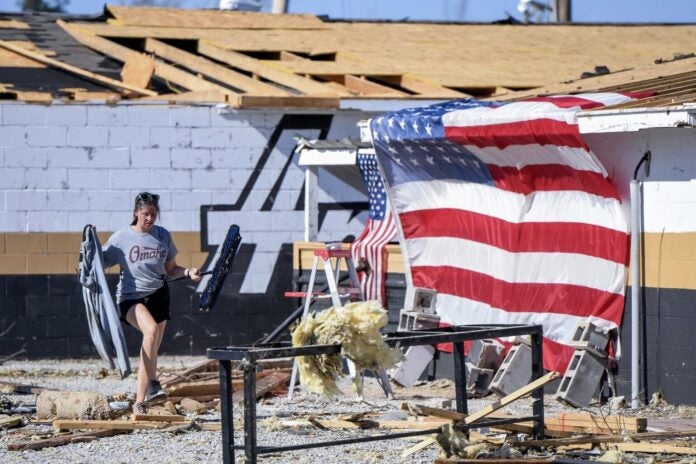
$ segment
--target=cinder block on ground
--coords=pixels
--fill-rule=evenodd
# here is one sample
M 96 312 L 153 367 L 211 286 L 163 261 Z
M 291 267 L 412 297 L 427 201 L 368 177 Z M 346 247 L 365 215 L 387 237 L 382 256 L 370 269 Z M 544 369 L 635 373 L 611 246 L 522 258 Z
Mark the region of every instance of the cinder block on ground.
M 501 396 L 505 396 L 522 387 L 528 384 L 531 378 L 532 371 L 531 367 L 531 347 L 525 344 L 520 344 L 511 347 L 499 368 L 490 386 L 490 390 Z
M 467 375 L 467 383 L 466 388 L 467 396 L 471 398 L 476 398 L 485 396 L 489 394 L 489 387 L 494 377 L 495 371 L 492 369 L 480 368 L 470 363 L 466 363 Z
M 412 346 L 407 349 L 404 360 L 398 363 L 396 367 L 390 373 L 392 379 L 404 387 L 411 387 L 421 375 L 433 358 L 436 349 L 429 345 L 422 346 Z
M 606 358 L 601 357 L 588 350 L 576 350 L 560 383 L 556 394 L 556 398 L 561 401 L 576 407 L 586 407 L 592 399 L 594 394 L 597 390 L 606 366 Z
M 577 324 L 573 337 L 570 344 L 577 349 L 583 349 L 592 351 L 597 355 L 601 357 L 606 355 L 606 349 L 609 339 L 609 334 L 607 333 L 601 328 L 591 322 L 582 322 Z
M 404 304 L 404 309 L 407 311 L 431 314 L 435 314 L 435 305 L 437 294 L 435 290 L 429 288 L 413 287 L 409 287 L 406 292 Z
M 467 358 L 472 365 L 482 369 L 488 369 L 497 370 L 504 358 L 504 346 L 496 340 L 490 339 L 484 339 L 480 340 L 473 340 Z

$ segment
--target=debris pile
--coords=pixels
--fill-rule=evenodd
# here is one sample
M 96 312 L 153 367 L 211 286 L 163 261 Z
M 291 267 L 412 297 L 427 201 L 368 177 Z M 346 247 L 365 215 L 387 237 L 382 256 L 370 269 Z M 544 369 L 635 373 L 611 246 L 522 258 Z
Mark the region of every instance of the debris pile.
M 402 358 L 400 351 L 392 348 L 386 344 L 379 330 L 387 324 L 387 313 L 376 300 L 352 303 L 339 307 L 332 307 L 324 311 L 304 317 L 294 331 L 292 337 L 292 343 L 294 347 L 309 345 L 341 344 L 341 353 L 330 355 L 302 356 L 297 358 L 301 382 L 306 391 L 322 394 L 331 398 L 341 393 L 336 384 L 336 380 L 343 376 L 342 356 L 351 360 L 358 370 L 365 369 L 377 371 L 394 367 Z

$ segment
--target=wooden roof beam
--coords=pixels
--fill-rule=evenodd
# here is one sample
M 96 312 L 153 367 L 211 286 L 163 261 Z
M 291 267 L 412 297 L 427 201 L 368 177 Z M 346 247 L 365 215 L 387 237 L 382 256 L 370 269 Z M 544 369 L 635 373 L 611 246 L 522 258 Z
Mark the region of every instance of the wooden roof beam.
M 470 95 L 447 88 L 440 85 L 436 82 L 427 80 L 413 75 L 405 74 L 404 75 L 386 76 L 378 76 L 375 78 L 403 88 L 418 95 L 425 95 L 430 97 L 445 98 L 460 98 L 469 97 Z
M 61 27 L 76 40 L 82 44 L 98 52 L 113 58 L 124 63 L 128 61 L 132 54 L 137 54 L 137 52 L 104 38 L 96 36 L 90 32 L 86 31 L 81 27 L 58 20 L 57 24 Z M 200 77 L 184 71 L 163 62 L 159 60 L 155 60 L 155 66 L 154 75 L 161 79 L 191 91 L 218 90 L 231 94 L 236 94 L 232 90 L 207 81 Z M 151 95 L 157 95 L 154 91 Z
M 98 83 L 108 87 L 116 89 L 120 91 L 130 91 L 140 95 L 156 95 L 156 92 L 131 85 L 83 69 L 25 49 L 1 40 L 0 41 L 0 47 L 4 48 L 20 55 L 38 62 L 67 72 Z
M 398 98 L 407 96 L 408 94 L 390 87 L 373 82 L 365 78 L 352 75 L 318 75 L 318 77 L 341 84 L 360 95 L 383 96 L 395 97 Z
M 238 52 L 226 50 L 211 42 L 200 40 L 198 43 L 198 52 L 201 54 L 227 64 L 235 68 L 244 70 L 258 76 L 279 84 L 309 95 L 336 94 L 336 93 L 323 84 L 313 80 L 296 74 L 280 65 L 267 64 Z M 344 93 L 349 94 L 347 88 Z
M 283 96 L 289 93 L 274 86 L 260 81 L 248 76 L 227 68 L 209 60 L 167 44 L 155 39 L 147 38 L 145 42 L 145 50 L 152 53 L 160 57 L 217 80 L 230 86 L 251 94 Z

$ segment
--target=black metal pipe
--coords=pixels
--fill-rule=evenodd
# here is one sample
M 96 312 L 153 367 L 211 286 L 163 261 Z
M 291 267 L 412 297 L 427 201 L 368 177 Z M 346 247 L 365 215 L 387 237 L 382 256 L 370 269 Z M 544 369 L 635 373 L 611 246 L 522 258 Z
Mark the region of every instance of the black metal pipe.
M 463 414 L 468 414 L 467 398 L 467 394 L 466 390 L 467 380 L 464 347 L 464 342 L 453 343 L 455 392 L 456 396 L 456 411 Z
M 532 409 L 533 415 L 537 417 L 534 422 L 533 430 L 533 434 L 536 439 L 543 439 L 545 434 L 544 413 L 544 387 L 540 387 L 532 392 Z M 532 375 L 531 380 L 533 381 L 543 376 L 543 339 L 541 333 L 532 333 L 531 338 Z
M 220 396 L 221 414 L 223 464 L 234 464 L 234 454 L 232 450 L 234 429 L 233 424 L 233 403 L 231 387 L 231 361 L 227 360 L 220 360 L 219 365 Z
M 256 363 L 243 363 L 244 381 L 244 404 L 245 408 L 244 413 L 245 449 L 246 464 L 256 464 L 257 451 L 256 418 Z
M 256 449 L 259 454 L 264 454 L 285 451 L 299 450 L 329 446 L 336 446 L 375 441 L 400 438 L 438 433 L 440 432 L 440 427 L 431 429 L 407 432 L 403 432 L 392 434 L 386 434 L 348 439 L 340 440 L 333 440 L 329 442 L 318 442 L 303 444 L 274 447 L 265 447 L 261 446 Z

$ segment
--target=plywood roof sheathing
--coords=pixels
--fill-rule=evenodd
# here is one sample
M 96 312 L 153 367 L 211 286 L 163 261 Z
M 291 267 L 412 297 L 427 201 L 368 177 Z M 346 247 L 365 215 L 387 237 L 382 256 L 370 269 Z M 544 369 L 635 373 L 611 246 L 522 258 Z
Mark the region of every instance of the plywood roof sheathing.
M 82 69 L 77 67 L 22 48 L 4 41 L 0 40 L 0 47 L 4 48 L 43 64 L 53 67 L 101 84 L 121 91 L 126 90 L 134 92 L 141 95 L 151 95 L 156 93 L 149 90 L 140 88 L 88 71 Z
M 200 29 L 213 28 L 270 29 L 324 29 L 328 26 L 316 16 L 303 14 L 291 14 L 275 15 L 251 12 L 211 10 L 186 10 L 167 8 L 137 8 L 109 5 L 105 8 L 115 19 L 112 23 L 121 25 L 166 27 Z
M 198 42 L 198 52 L 201 54 L 227 64 L 231 66 L 254 74 L 287 87 L 292 88 L 307 94 L 325 94 L 331 91 L 324 85 L 311 79 L 296 75 L 283 66 L 275 63 L 266 63 L 234 51 L 224 50 L 215 44 L 204 40 Z M 343 94 L 347 95 L 351 93 L 346 89 L 343 89 Z
M 124 82 L 143 88 L 148 88 L 156 67 L 155 61 L 150 57 L 144 54 L 136 53 L 131 53 L 123 65 L 121 73 L 121 77 Z
M 177 64 L 226 84 L 234 88 L 253 94 L 283 96 L 289 93 L 272 85 L 259 81 L 240 73 L 219 65 L 214 62 L 207 59 L 166 44 L 158 40 L 148 38 L 145 42 L 145 49 L 150 52 L 169 61 Z
M 142 98 L 142 100 L 165 101 L 172 103 L 185 102 L 207 102 L 226 103 L 231 95 L 230 93 L 215 89 L 215 90 L 194 91 L 175 94 L 162 94 L 155 96 Z
M 30 29 L 30 26 L 26 23 L 21 21 L 13 20 L 0 20 L 0 29 Z
M 375 96 L 385 96 L 395 98 L 406 97 L 407 93 L 376 83 L 370 81 L 364 78 L 351 75 L 326 75 L 318 77 L 343 85 L 357 94 Z

